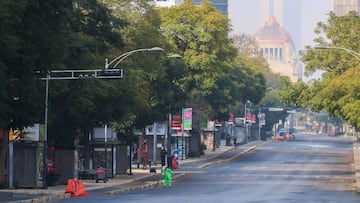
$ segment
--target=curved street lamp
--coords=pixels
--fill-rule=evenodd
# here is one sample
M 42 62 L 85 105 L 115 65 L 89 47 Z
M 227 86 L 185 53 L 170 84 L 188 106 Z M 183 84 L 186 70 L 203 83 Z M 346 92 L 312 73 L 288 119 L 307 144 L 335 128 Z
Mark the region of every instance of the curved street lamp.
M 111 64 L 115 63 L 111 68 L 113 69 L 117 67 L 117 65 L 123 61 L 126 58 L 134 53 L 138 52 L 147 51 L 165 51 L 162 48 L 158 47 L 153 47 L 151 48 L 146 48 L 133 50 L 123 54 L 117 57 L 110 62 L 109 63 L 107 58 L 105 61 L 105 69 L 108 69 Z
M 133 54 L 137 52 L 141 52 L 146 51 L 152 52 L 165 51 L 160 47 L 153 47 L 151 48 L 145 48 L 133 50 L 125 53 L 117 57 L 111 61 L 109 63 L 107 57 L 105 60 L 105 70 L 109 69 L 110 65 L 111 66 L 110 69 L 115 69 L 124 59 Z M 129 155 L 129 166 L 130 166 L 128 175 L 134 175 L 132 174 L 131 161 L 131 146 L 130 144 Z M 107 143 L 106 138 L 105 141 L 105 161 L 107 158 L 107 147 L 106 145 Z M 105 138 L 107 136 L 105 132 Z M 107 162 L 106 163 L 107 165 Z M 107 169 L 107 166 L 106 167 Z
M 342 50 L 350 54 L 356 58 L 356 59 L 360 61 L 360 53 L 358 53 L 349 49 L 341 47 L 331 46 L 317 46 L 313 48 L 318 49 L 335 49 Z

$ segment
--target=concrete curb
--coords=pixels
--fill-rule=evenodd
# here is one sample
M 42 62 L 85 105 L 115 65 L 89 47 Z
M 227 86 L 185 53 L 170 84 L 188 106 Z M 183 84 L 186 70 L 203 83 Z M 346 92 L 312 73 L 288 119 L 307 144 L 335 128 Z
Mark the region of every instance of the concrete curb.
M 115 190 L 105 192 L 105 194 L 111 194 L 109 195 L 123 193 L 132 191 L 141 190 L 148 188 L 154 188 L 159 186 L 163 184 L 161 179 L 152 183 L 150 183 L 140 186 L 126 188 Z M 173 181 L 174 181 L 181 178 L 186 176 L 187 175 L 186 173 L 182 173 L 182 174 L 177 175 L 173 177 Z
M 71 194 L 67 193 L 62 193 L 64 194 L 55 194 L 47 195 L 40 197 L 31 199 L 15 201 L 9 202 L 12 203 L 43 203 L 62 199 L 71 198 Z M 100 186 L 86 189 L 88 191 L 90 191 L 100 189 L 104 189 L 108 187 L 107 185 L 102 185 L 104 186 Z M 128 183 L 133 182 L 143 179 L 145 177 L 140 177 L 138 178 L 133 179 Z M 119 186 L 123 184 L 124 183 L 115 184 L 112 186 Z M 156 174 L 150 174 L 146 177 L 154 176 Z M 131 190 L 126 190 L 129 191 L 135 190 L 133 189 Z M 125 190 L 124 192 L 126 192 Z
M 57 200 L 68 198 L 72 197 L 71 196 L 70 194 L 55 194 L 57 195 L 52 195 L 44 196 L 37 198 L 30 199 L 26 200 L 13 201 L 10 203 L 39 203 L 52 201 Z

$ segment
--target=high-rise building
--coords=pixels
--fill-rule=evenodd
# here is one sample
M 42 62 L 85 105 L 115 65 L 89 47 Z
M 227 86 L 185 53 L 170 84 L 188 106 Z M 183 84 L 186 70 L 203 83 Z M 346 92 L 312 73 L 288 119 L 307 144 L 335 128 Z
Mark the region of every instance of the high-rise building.
M 334 0 L 334 11 L 337 16 L 341 16 L 346 15 L 351 11 L 355 11 L 359 13 L 360 9 L 360 0 Z
M 215 8 L 223 14 L 226 15 L 228 15 L 228 0 L 210 0 L 210 1 Z M 163 7 L 167 7 L 179 5 L 183 3 L 185 1 L 183 0 L 154 0 L 156 6 Z M 200 5 L 203 0 L 192 0 L 193 4 Z
M 270 16 L 275 16 L 279 25 L 289 32 L 293 40 L 296 49 L 301 49 L 301 1 L 287 0 L 262 0 L 262 22 L 266 22 Z
M 228 0 L 210 0 L 210 1 L 214 7 L 216 7 L 222 14 L 227 15 L 228 15 Z M 202 4 L 200 3 L 204 0 L 192 0 L 193 4 Z
M 302 78 L 302 67 L 297 54 L 296 48 L 300 49 L 301 43 L 301 1 L 285 0 L 261 0 L 262 15 L 261 17 L 264 23 L 265 22 L 264 26 L 255 33 L 254 39 L 259 47 L 260 51 L 268 62 L 271 69 L 275 72 L 289 77 L 291 81 L 296 82 L 297 80 Z
M 162 7 L 166 7 L 175 6 L 183 3 L 184 0 L 154 0 L 154 1 L 156 5 L 157 6 Z

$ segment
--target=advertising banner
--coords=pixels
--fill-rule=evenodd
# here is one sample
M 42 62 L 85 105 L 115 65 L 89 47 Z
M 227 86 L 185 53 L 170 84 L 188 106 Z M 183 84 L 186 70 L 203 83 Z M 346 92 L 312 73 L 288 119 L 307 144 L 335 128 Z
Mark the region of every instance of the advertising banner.
M 260 125 L 265 125 L 266 124 L 265 121 L 265 113 L 261 113 L 260 121 Z
M 172 118 L 171 127 L 172 130 L 181 130 L 181 117 L 180 113 L 176 115 Z
M 183 126 L 184 130 L 192 130 L 192 108 L 185 108 L 182 110 L 183 114 L 182 112 Z
M 22 132 L 22 135 L 21 140 L 38 141 L 40 141 L 40 124 L 34 124 L 34 126 L 29 127 L 25 128 Z
M 246 122 L 248 123 L 252 122 L 251 117 L 252 119 L 252 115 L 251 112 L 248 112 L 246 115 Z
M 255 114 L 251 114 L 251 123 L 256 123 L 256 115 Z

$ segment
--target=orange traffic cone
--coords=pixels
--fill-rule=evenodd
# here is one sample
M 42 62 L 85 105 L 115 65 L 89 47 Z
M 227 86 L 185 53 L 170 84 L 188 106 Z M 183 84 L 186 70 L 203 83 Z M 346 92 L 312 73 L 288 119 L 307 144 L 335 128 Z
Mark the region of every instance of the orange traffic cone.
M 65 191 L 65 195 L 67 193 L 69 193 L 71 194 L 72 197 L 75 192 L 75 184 L 76 184 L 74 179 L 68 179 L 68 183 Z
M 176 157 L 174 156 L 172 160 L 172 168 L 174 169 L 178 169 L 179 167 L 177 163 Z
M 75 185 L 77 185 L 75 193 L 75 196 L 87 196 L 88 194 L 83 184 L 83 181 L 81 180 L 77 180 L 77 184 Z

